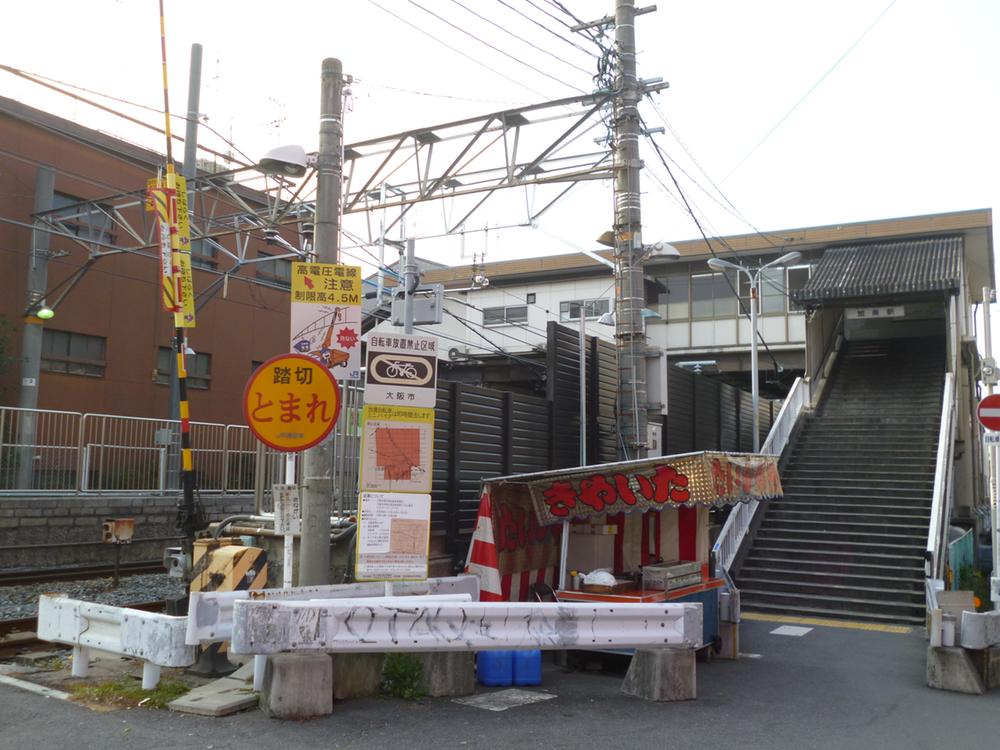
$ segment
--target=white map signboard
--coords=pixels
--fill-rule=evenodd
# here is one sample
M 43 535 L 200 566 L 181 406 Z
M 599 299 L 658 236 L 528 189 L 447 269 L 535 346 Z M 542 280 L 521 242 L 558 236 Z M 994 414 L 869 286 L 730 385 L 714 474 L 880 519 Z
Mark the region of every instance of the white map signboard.
M 384 333 L 373 331 L 367 340 L 367 363 L 364 399 L 366 404 L 434 408 L 436 403 L 437 337 Z
M 431 498 L 429 494 L 361 492 L 359 504 L 357 554 L 355 577 L 358 581 L 422 580 L 427 578 L 429 550 Z
M 300 533 L 301 499 L 299 487 L 293 484 L 274 484 L 272 488 L 275 521 L 274 522 L 275 533 L 281 535 L 294 535 Z

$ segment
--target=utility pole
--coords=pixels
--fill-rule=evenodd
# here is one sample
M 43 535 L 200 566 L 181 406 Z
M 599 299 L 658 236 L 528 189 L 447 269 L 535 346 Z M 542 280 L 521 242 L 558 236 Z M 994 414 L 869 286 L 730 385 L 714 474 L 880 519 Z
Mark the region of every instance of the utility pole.
M 635 45 L 635 17 L 656 10 L 655 5 L 636 11 L 634 0 L 617 0 L 614 16 L 572 27 L 574 31 L 614 24 L 615 30 L 615 49 L 617 65 L 614 84 L 616 93 L 613 104 L 614 184 L 615 217 L 613 230 L 616 285 L 615 332 L 618 363 L 618 421 L 626 458 L 644 458 L 647 440 L 647 397 L 645 359 L 646 340 L 642 315 L 644 296 L 642 261 L 641 211 L 639 138 L 642 131 L 637 105 L 644 90 L 637 77 Z
M 30 313 L 25 316 L 22 335 L 19 408 L 33 410 L 37 409 L 40 372 L 40 363 L 44 325 L 36 315 L 46 293 L 50 240 L 48 231 L 32 229 L 27 281 L 27 307 Z M 32 411 L 21 413 L 18 443 L 22 446 L 18 452 L 16 489 L 33 489 L 34 447 L 37 443 L 37 415 Z M 36 172 L 34 207 L 36 213 L 51 210 L 54 204 L 54 190 L 55 172 L 51 166 L 39 166 Z
M 317 158 L 317 190 L 314 249 L 316 262 L 336 263 L 339 258 L 340 223 L 343 165 L 343 134 L 342 111 L 343 75 L 341 60 L 329 58 L 322 61 L 319 148 Z M 334 452 L 331 437 L 303 453 L 302 521 L 299 568 L 299 585 L 322 585 L 330 582 L 330 545 Z
M 412 335 L 414 331 L 414 323 L 413 294 L 419 282 L 419 277 L 415 260 L 415 239 L 407 239 L 403 269 L 404 299 L 403 309 L 404 327 L 404 334 Z

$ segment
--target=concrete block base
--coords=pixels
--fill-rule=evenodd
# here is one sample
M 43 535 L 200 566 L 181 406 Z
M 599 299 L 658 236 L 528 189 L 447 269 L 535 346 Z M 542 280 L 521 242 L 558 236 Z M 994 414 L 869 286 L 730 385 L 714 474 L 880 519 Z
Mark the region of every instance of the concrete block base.
M 927 664 L 926 673 L 928 686 L 937 689 L 974 694 L 983 694 L 986 690 L 985 684 L 971 657 L 965 649 L 958 647 L 939 647 L 929 646 L 927 653 Z
M 333 680 L 333 696 L 335 700 L 347 700 L 357 698 L 377 696 L 380 691 L 381 678 L 384 658 L 384 654 L 336 653 L 331 655 Z
M 636 649 L 622 686 L 623 693 L 646 700 L 660 702 L 690 700 L 696 699 L 696 667 L 695 650 L 687 648 L 664 648 L 660 649 Z
M 260 699 L 261 710 L 271 718 L 302 720 L 331 714 L 333 710 L 333 694 L 332 661 L 326 653 L 285 653 L 268 656 Z
M 720 627 L 719 634 L 721 642 L 721 649 L 717 656 L 721 659 L 730 659 L 735 660 L 739 658 L 739 623 L 725 622 L 720 622 Z
M 426 696 L 437 697 L 456 697 L 470 695 L 475 692 L 476 679 L 475 672 L 475 654 L 471 652 L 428 652 L 416 654 L 422 661 L 422 686 Z
M 258 702 L 258 697 L 244 680 L 229 678 L 223 678 L 194 689 L 185 695 L 169 703 L 168 708 L 173 711 L 198 715 L 216 717 L 224 716 L 255 707 Z
M 980 650 L 966 649 L 976 668 L 983 680 L 987 690 L 1000 687 L 1000 646 L 994 646 Z

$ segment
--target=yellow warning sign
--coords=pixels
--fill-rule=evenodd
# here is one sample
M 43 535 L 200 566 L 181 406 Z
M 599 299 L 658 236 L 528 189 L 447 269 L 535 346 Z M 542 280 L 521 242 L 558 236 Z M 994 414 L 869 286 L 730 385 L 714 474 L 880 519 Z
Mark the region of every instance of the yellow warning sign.
M 351 306 L 360 306 L 362 302 L 361 283 L 361 267 L 337 264 L 296 262 L 292 264 L 291 302 Z
M 190 227 L 188 212 L 188 200 L 185 178 L 176 175 L 176 231 L 173 235 L 174 239 L 174 248 L 178 254 L 179 278 L 176 280 L 179 292 L 180 311 L 175 313 L 175 327 L 195 328 L 195 304 L 191 255 Z

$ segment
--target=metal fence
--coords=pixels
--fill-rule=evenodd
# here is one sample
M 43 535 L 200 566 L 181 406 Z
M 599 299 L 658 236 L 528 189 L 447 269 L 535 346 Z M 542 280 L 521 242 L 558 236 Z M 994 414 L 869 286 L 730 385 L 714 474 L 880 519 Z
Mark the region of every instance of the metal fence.
M 0 494 L 105 493 L 179 493 L 180 421 L 172 420 L 8 407 L 0 407 Z M 271 484 L 287 481 L 287 455 L 263 446 L 246 426 L 193 421 L 190 426 L 196 489 L 203 493 L 252 493 L 258 485 L 264 498 L 261 510 L 269 510 Z M 335 431 L 335 490 L 338 510 L 353 510 L 357 482 L 359 446 L 358 412 L 362 401 L 360 387 L 344 387 L 344 404 Z

